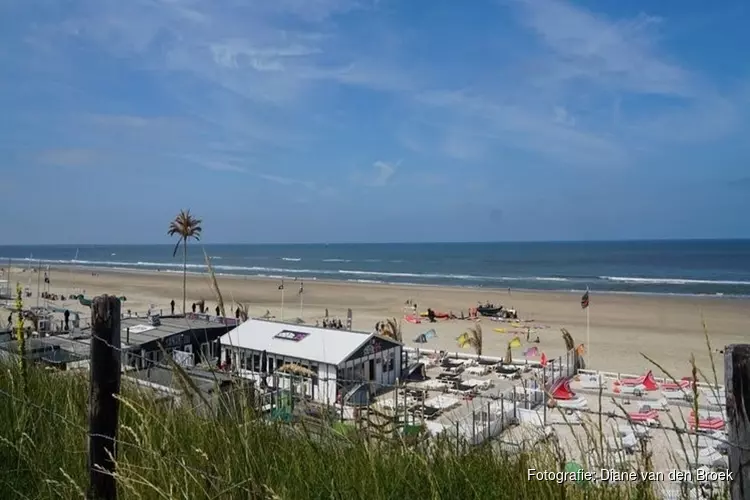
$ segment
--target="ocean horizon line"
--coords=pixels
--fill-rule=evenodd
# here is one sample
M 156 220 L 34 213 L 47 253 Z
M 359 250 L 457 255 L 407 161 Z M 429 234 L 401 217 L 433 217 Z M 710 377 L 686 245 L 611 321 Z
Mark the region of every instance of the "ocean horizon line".
M 682 242 L 689 243 L 712 242 L 750 242 L 750 237 L 736 237 L 732 238 L 638 238 L 581 240 L 577 239 L 565 240 L 497 240 L 475 241 L 434 241 L 412 242 L 405 241 L 383 242 L 247 242 L 215 242 L 191 241 L 190 246 L 328 246 L 353 246 L 376 245 L 384 246 L 399 245 L 407 246 L 414 245 L 460 245 L 515 244 L 553 244 L 614 243 L 677 243 Z M 125 247 L 150 246 L 173 246 L 175 239 L 164 242 L 138 243 L 24 243 L 0 244 L 0 248 L 37 247 L 77 248 L 84 247 L 108 247 L 112 246 Z
M 302 277 L 291 275 L 243 274 L 227 272 L 215 272 L 216 276 L 237 280 L 266 281 L 270 282 L 279 281 L 295 281 L 325 284 L 341 284 L 407 287 L 442 288 L 472 290 L 476 290 L 488 292 L 506 293 L 508 287 L 513 291 L 525 293 L 551 293 L 580 294 L 588 291 L 592 294 L 641 296 L 686 297 L 750 300 L 750 294 L 696 293 L 664 292 L 630 291 L 608 290 L 588 287 L 584 288 L 563 288 L 541 289 L 537 288 L 472 285 L 464 284 L 421 283 L 416 282 L 358 279 L 337 279 L 329 277 L 322 278 L 314 277 Z M 182 274 L 182 269 L 164 269 L 156 270 L 147 268 L 115 267 L 75 264 L 56 263 L 49 268 L 63 271 L 71 268 L 79 271 L 90 270 L 115 273 L 157 275 L 161 273 L 178 276 Z M 209 272 L 204 265 L 204 270 L 198 270 L 194 267 L 188 269 L 187 274 L 193 276 L 208 276 Z

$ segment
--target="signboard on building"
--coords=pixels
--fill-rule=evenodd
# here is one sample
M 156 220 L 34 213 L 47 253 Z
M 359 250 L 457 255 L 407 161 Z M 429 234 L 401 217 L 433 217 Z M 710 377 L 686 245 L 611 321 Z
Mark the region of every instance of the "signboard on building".
M 298 342 L 306 338 L 310 334 L 306 332 L 302 332 L 287 330 L 283 330 L 275 335 L 274 338 Z
M 363 346 L 358 349 L 356 353 L 351 356 L 350 359 L 355 359 L 364 358 L 379 354 L 398 345 L 396 343 L 377 337 L 371 337 Z

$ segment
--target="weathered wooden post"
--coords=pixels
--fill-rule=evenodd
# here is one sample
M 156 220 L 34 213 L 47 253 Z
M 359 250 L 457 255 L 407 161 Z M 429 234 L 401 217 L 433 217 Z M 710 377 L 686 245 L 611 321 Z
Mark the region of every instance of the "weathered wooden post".
M 119 404 L 116 396 L 120 390 L 121 363 L 120 358 L 120 300 L 114 296 L 103 295 L 95 298 L 91 306 L 91 317 L 92 327 L 90 367 L 91 373 L 89 408 L 89 440 L 88 463 L 90 482 L 87 496 L 91 500 L 116 500 L 116 483 L 114 475 L 116 462 L 116 446 Z
M 744 344 L 734 344 L 726 347 L 725 352 L 725 376 L 726 406 L 729 446 L 729 467 L 732 474 L 732 480 L 730 484 L 732 500 L 750 499 L 750 345 Z

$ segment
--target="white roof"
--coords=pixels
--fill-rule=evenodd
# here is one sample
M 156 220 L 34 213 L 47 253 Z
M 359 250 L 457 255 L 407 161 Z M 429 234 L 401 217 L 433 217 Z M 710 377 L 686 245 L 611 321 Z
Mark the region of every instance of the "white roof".
M 374 336 L 374 333 L 365 333 L 301 325 L 254 319 L 250 319 L 221 337 L 221 345 L 238 347 L 258 351 L 267 351 L 267 353 L 313 361 L 324 364 L 339 365 Z M 300 334 L 301 340 L 293 340 L 282 336 L 293 337 L 294 334 Z

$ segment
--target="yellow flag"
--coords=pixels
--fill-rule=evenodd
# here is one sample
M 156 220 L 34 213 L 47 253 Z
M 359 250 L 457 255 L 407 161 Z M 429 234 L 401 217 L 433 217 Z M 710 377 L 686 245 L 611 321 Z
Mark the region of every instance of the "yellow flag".
M 510 348 L 514 348 L 521 347 L 521 341 L 518 336 L 516 336 L 510 341 L 508 345 Z
M 457 338 L 458 344 L 461 348 L 465 347 L 468 342 L 469 338 L 469 336 L 467 332 L 465 332 L 462 334 Z

